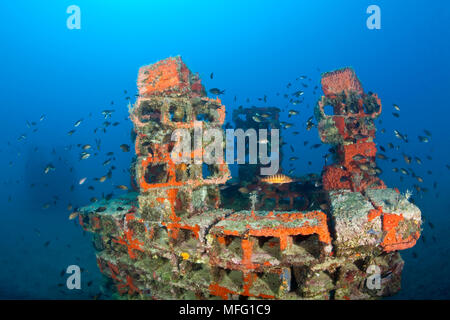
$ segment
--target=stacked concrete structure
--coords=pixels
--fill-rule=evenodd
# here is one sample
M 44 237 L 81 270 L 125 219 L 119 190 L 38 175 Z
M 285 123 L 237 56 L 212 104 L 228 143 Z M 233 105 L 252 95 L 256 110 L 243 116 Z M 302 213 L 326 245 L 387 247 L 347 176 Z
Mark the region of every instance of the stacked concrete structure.
M 370 299 L 392 294 L 399 290 L 403 261 L 397 251 L 413 246 L 420 233 L 421 214 L 419 209 L 396 190 L 386 188 L 380 179 L 361 168 L 361 164 L 375 162 L 374 125 L 365 118 L 374 119 L 381 111 L 381 103 L 375 95 L 364 96 L 361 85 L 350 68 L 324 75 L 323 81 L 324 97 L 319 101 L 317 111 L 320 134 L 324 142 L 334 144 L 337 150 L 336 164 L 324 169 L 323 188 L 315 188 L 304 194 L 316 201 L 309 201 L 307 208 L 297 208 L 293 203 L 285 210 L 265 210 L 258 202 L 264 195 L 264 187 L 254 189 L 247 208 L 222 208 L 220 187 L 231 177 L 225 162 L 207 166 L 193 159 L 200 159 L 205 145 L 201 142 L 189 155 L 190 162 L 176 163 L 171 156 L 174 145 L 171 136 L 175 129 L 184 128 L 193 136 L 196 128 L 221 128 L 225 117 L 225 109 L 220 100 L 207 98 L 198 76 L 191 73 L 178 56 L 140 69 L 138 79 L 139 97 L 130 112 L 136 134 L 135 148 L 137 157 L 134 168 L 139 191 L 108 201 L 104 200 L 80 209 L 79 221 L 84 229 L 93 232 L 99 269 L 115 286 L 120 297 L 134 299 L 236 299 L 240 298 L 285 299 Z M 322 112 L 325 104 L 333 104 L 336 115 L 330 118 Z M 352 117 L 343 106 L 348 100 L 352 108 L 366 108 L 364 114 L 358 109 L 351 109 Z M 295 196 L 291 187 L 278 189 L 281 199 L 285 190 Z M 356 120 L 362 131 L 352 131 Z M 354 160 L 355 151 L 362 156 Z M 293 178 L 291 184 L 302 184 Z

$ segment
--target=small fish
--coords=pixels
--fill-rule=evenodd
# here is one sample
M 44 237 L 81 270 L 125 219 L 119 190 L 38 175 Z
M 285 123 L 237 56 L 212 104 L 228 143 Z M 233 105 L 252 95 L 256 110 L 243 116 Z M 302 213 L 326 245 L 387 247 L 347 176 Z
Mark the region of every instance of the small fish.
M 422 136 L 418 136 L 419 141 L 424 143 L 428 143 L 429 141 L 428 137 Z
M 44 170 L 44 174 L 46 174 L 50 172 L 50 171 L 54 171 L 55 169 L 55 168 L 51 163 L 47 165 Z
M 311 121 L 307 121 L 306 128 L 307 131 L 309 131 L 316 125 Z
M 111 117 L 112 113 L 116 110 L 112 109 L 114 110 L 104 110 L 101 112 L 105 119 L 108 119 L 106 118 Z
M 400 107 L 398 105 L 394 104 L 393 105 L 394 109 L 398 111 L 400 111 Z
M 123 145 L 120 145 L 121 150 L 124 152 L 129 152 L 130 150 L 130 146 L 126 144 L 121 144 Z
M 18 140 L 17 138 L 18 141 L 24 140 L 28 137 L 27 136 L 26 134 L 21 134 L 23 135 L 19 136 Z
M 84 160 L 90 157 L 90 154 L 88 153 L 83 153 L 82 155 L 81 153 L 80 159 L 83 160 Z
M 357 134 L 353 137 L 357 140 L 360 140 L 369 138 L 369 136 L 361 134 Z
M 365 164 L 360 164 L 359 167 L 362 171 L 368 171 L 369 169 L 369 167 Z
M 77 127 L 82 123 L 83 119 L 79 119 L 81 120 L 76 121 L 74 125 L 74 127 Z
M 408 142 L 406 135 L 401 134 L 398 130 L 394 130 L 394 133 L 397 138 L 403 140 L 404 142 Z
M 246 187 L 242 187 L 238 189 L 239 192 L 243 194 L 248 194 L 249 192 L 249 191 Z
M 76 130 L 71 130 L 67 133 L 69 136 L 72 135 L 74 133 L 75 133 Z
M 394 112 L 392 113 L 394 117 L 398 118 L 401 116 L 397 113 Z
M 87 179 L 87 177 L 85 177 L 79 180 L 79 184 L 82 185 Z
M 113 194 L 114 193 L 110 193 L 106 195 L 105 198 L 106 200 L 110 200 L 112 198 Z
M 403 154 L 403 157 L 405 161 L 408 165 L 411 163 L 412 159 L 411 157 L 405 154 Z
M 257 122 L 257 123 L 261 122 L 261 119 L 257 116 L 252 116 L 253 121 Z
M 217 88 L 213 88 L 208 91 L 212 94 L 218 95 L 221 95 L 225 93 L 225 90 L 221 90 Z
M 351 158 L 355 161 L 360 161 L 362 160 L 367 158 L 363 156 L 364 155 L 358 154 L 356 155 Z
M 41 115 L 41 117 L 39 119 L 39 121 L 43 121 L 45 118 L 45 114 Z
M 115 187 L 118 189 L 124 190 L 128 190 L 128 187 L 124 185 L 119 185 Z
M 91 148 L 91 145 L 90 144 L 86 144 L 82 146 L 82 148 L 83 150 L 87 150 Z
M 300 90 L 298 91 L 293 93 L 292 95 L 296 97 L 300 97 L 300 96 L 304 95 L 304 91 Z
M 106 174 L 105 176 L 103 176 L 99 178 L 99 182 L 103 183 L 107 178 Z
M 298 157 L 293 156 L 295 157 L 290 157 L 289 160 L 292 161 L 298 160 Z
M 210 75 L 210 79 L 213 79 L 214 75 L 213 71 Z
M 79 214 L 79 212 L 73 212 L 69 215 L 68 219 L 69 217 L 69 220 L 72 220 L 76 218 Z
M 101 148 L 101 140 L 99 139 L 95 139 L 96 147 L 99 152 Z
M 430 137 L 432 136 L 431 132 L 428 130 L 425 129 L 423 130 L 426 135 Z
M 289 110 L 289 114 L 288 117 L 290 118 L 292 116 L 298 115 L 299 114 L 298 111 L 294 110 Z

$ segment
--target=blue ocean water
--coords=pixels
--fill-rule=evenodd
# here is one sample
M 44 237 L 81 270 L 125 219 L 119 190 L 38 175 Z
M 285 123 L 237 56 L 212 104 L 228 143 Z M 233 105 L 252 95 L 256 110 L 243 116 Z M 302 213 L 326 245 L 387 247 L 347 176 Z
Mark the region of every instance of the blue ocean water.
M 413 198 L 422 211 L 425 220 L 422 237 L 414 248 L 401 252 L 405 262 L 401 292 L 392 299 L 450 299 L 449 201 L 450 160 L 448 123 L 450 116 L 447 94 L 450 87 L 450 27 L 450 1 L 356 1 L 114 1 L 60 0 L 56 1 L 21 1 L 5 2 L 0 5 L 0 59 L 2 67 L 0 72 L 2 117 L 0 129 L 1 211 L 0 299 L 89 299 L 98 294 L 101 278 L 89 236 L 69 218 L 68 204 L 76 207 L 88 204 L 91 198 L 112 192 L 120 194 L 113 186 L 130 183 L 128 169 L 134 152 L 121 152 L 120 144 L 131 144 L 132 125 L 128 118 L 127 96 L 134 100 L 138 67 L 180 54 L 190 70 L 199 73 L 207 89 L 214 87 L 227 90 L 221 98 L 228 111 L 227 120 L 231 122 L 231 111 L 239 106 L 274 106 L 299 109 L 300 115 L 295 117 L 295 127 L 301 134 L 295 137 L 287 131 L 283 137 L 288 144 L 294 146 L 299 159 L 294 162 L 295 174 L 320 173 L 327 147 L 309 149 L 310 145 L 320 142 L 316 128 L 306 132 L 305 124 L 322 92 L 313 93 L 313 87 L 319 84 L 321 73 L 352 65 L 365 90 L 378 93 L 384 106 L 376 142 L 386 147 L 390 142 L 400 146 L 400 150 L 387 150 L 386 154 L 406 167 L 401 153 L 419 157 L 423 163 L 412 162 L 409 166 L 425 181 L 420 183 L 409 175 L 400 181 L 401 174 L 390 170 L 400 164 L 377 160 L 384 173 L 380 176 L 388 186 L 413 190 Z M 63 270 L 72 263 L 83 267 L 83 290 L 66 290 Z M 282 95 L 301 89 L 299 75 L 308 75 L 303 104 L 293 107 Z M 368 6 L 374 4 L 381 8 L 381 29 L 369 30 L 366 25 Z M 101 139 L 101 151 L 98 156 L 80 161 L 78 144 L 96 145 L 96 139 Z M 81 11 L 81 29 L 68 29 L 66 24 L 69 14 L 65 12 L 70 5 L 77 5 Z M 110 150 L 115 154 L 113 177 L 103 184 L 93 180 L 109 171 L 103 164 Z M 105 122 L 101 110 L 115 109 L 110 121 L 120 124 L 93 132 Z M 405 143 L 394 137 L 394 129 L 407 134 L 410 142 Z M 424 136 L 424 128 L 433 134 L 428 143 L 419 142 L 418 135 Z M 419 184 L 428 192 L 415 192 L 413 184 Z M 45 175 L 44 168 L 50 163 L 56 168 Z M 400 117 L 395 118 L 393 104 L 398 104 Z M 82 186 L 77 183 L 83 177 L 89 178 Z M 266 94 L 268 102 L 257 100 Z M 81 124 L 74 128 L 74 123 L 81 119 Z M 283 167 L 290 168 L 287 158 Z M 309 145 L 303 148 L 303 141 L 309 141 Z M 282 120 L 288 120 L 286 111 Z

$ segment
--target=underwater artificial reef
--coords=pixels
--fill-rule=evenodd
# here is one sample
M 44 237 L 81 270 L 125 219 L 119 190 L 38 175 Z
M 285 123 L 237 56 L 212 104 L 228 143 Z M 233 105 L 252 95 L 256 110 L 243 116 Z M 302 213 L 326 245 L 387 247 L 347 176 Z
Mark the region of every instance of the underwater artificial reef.
M 376 94 L 365 92 L 351 67 L 323 74 L 321 81 L 324 94 L 314 109 L 321 141 L 332 146 L 334 163 L 325 166 L 321 175 L 311 174 L 304 177 L 289 177 L 280 170 L 277 175 L 257 178 L 260 164 L 239 164 L 239 183 L 227 183 L 231 176 L 226 162 L 209 165 L 194 163 L 175 163 L 170 155 L 173 148 L 172 133 L 175 129 L 184 128 L 193 134 L 195 121 L 202 121 L 203 127 L 221 129 L 225 119 L 225 107 L 219 99 L 208 98 L 198 75 L 192 73 L 178 56 L 140 68 L 137 83 L 139 95 L 129 113 L 134 126 L 136 159 L 132 164 L 133 179 L 136 190 L 118 198 L 96 202 L 79 210 L 79 222 L 83 229 L 92 232 L 98 267 L 121 299 L 374 299 L 394 294 L 400 290 L 402 268 L 404 263 L 398 251 L 414 246 L 421 233 L 421 211 L 396 189 L 388 188 L 379 177 L 376 163 L 375 120 L 382 111 L 381 102 Z M 254 108 L 234 110 L 233 118 L 238 128 L 280 128 L 278 108 Z M 254 121 L 254 114 L 263 112 L 271 116 Z M 332 106 L 333 115 L 326 115 L 325 106 Z M 192 153 L 204 150 L 202 145 Z M 247 192 L 238 192 L 242 187 Z

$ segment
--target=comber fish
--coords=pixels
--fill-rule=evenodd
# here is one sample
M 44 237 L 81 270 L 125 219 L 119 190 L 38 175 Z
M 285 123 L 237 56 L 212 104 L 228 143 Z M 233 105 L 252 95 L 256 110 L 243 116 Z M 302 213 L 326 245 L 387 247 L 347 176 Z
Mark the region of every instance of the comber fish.
M 281 184 L 290 183 L 294 181 L 292 178 L 283 174 L 278 174 L 264 178 L 261 178 L 261 182 L 269 184 Z

